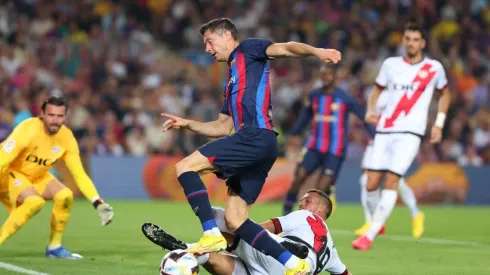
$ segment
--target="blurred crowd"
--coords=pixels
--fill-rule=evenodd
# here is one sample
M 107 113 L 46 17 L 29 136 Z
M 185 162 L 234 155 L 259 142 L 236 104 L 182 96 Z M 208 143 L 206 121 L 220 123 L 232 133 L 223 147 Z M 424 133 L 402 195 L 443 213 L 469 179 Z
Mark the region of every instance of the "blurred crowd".
M 490 66 L 490 9 L 487 0 L 436 0 L 432 1 L 414 0 L 134 0 L 0 0 L 0 140 L 4 139 L 16 125 L 26 118 L 39 115 L 41 102 L 51 94 L 69 98 L 70 109 L 67 124 L 74 131 L 83 153 L 89 155 L 140 156 L 158 153 L 187 155 L 208 140 L 186 131 L 161 132 L 161 111 L 204 121 L 216 120 L 223 98 L 223 85 L 226 78 L 226 65 L 214 63 L 212 58 L 206 55 L 198 29 L 202 23 L 217 17 L 228 17 L 234 20 L 242 38 L 253 36 L 280 42 L 293 40 L 307 43 L 314 46 L 339 49 L 344 55 L 338 73 L 338 84 L 364 104 L 383 60 L 389 56 L 404 54 L 400 45 L 404 23 L 414 19 L 426 28 L 429 34 L 427 54 L 444 64 L 453 98 L 445 129 L 443 143 L 434 147 L 424 140 L 417 162 L 456 161 L 462 165 L 481 165 L 490 163 L 490 99 L 489 94 Z M 310 90 L 320 86 L 318 63 L 313 59 L 284 59 L 271 62 L 271 82 L 273 94 L 275 129 L 279 132 L 282 154 L 297 149 L 286 145 L 289 131 L 301 110 L 304 99 Z M 360 120 L 352 118 L 348 158 L 360 159 L 369 138 Z M 437 110 L 437 104 L 431 105 L 431 125 Z

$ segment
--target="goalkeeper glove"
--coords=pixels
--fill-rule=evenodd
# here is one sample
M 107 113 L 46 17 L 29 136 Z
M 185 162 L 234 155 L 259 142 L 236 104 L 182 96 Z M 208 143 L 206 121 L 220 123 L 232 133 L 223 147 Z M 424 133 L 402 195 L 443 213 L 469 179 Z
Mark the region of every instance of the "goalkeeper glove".
M 101 198 L 98 198 L 98 199 L 94 201 L 93 205 L 97 212 L 101 221 L 101 224 L 104 226 L 110 224 L 114 216 L 113 208 L 108 204 L 104 202 Z

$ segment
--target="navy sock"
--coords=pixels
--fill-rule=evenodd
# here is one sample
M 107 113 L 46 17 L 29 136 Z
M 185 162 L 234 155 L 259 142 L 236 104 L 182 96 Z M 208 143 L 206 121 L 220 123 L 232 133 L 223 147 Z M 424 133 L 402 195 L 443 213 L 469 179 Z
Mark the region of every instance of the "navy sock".
M 297 201 L 297 194 L 299 194 L 295 191 L 289 191 L 286 196 L 283 207 L 283 215 L 287 215 L 287 214 L 291 213 L 294 206 Z
M 209 199 L 207 190 L 203 182 L 199 176 L 197 172 L 190 171 L 182 174 L 178 177 L 180 183 L 184 190 L 184 192 L 189 203 L 195 214 L 199 217 L 203 230 L 204 231 L 217 227 L 217 225 L 213 215 L 211 205 Z
M 292 253 L 287 250 L 280 244 L 270 237 L 266 230 L 259 225 L 255 223 L 249 219 L 248 219 L 235 231 L 235 235 L 240 237 L 242 239 L 247 243 L 257 250 L 278 260 L 281 264 L 285 265 L 288 260 L 293 257 Z

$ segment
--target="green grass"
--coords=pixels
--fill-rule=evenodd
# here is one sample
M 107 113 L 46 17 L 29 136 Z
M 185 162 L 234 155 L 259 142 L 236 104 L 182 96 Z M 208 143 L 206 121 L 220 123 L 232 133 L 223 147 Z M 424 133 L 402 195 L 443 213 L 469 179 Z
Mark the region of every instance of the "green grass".
M 66 247 L 74 252 L 82 254 L 85 258 L 79 261 L 48 259 L 43 256 L 49 233 L 49 219 L 51 204 L 47 204 L 44 209 L 23 228 L 0 247 L 0 261 L 16 265 L 21 267 L 51 274 L 157 274 L 159 262 L 164 254 L 162 250 L 148 241 L 141 233 L 141 224 L 148 221 L 156 223 L 187 242 L 194 242 L 200 237 L 201 229 L 197 219 L 186 204 L 160 201 L 110 201 L 115 210 L 115 220 L 107 227 L 100 226 L 97 215 L 89 203 L 81 200 L 76 202 L 65 234 L 64 243 Z M 371 250 L 364 252 L 354 251 L 350 246 L 354 236 L 347 233 L 361 225 L 363 216 L 359 205 L 340 205 L 336 214 L 327 222 L 331 231 L 342 260 L 353 274 L 377 275 L 394 274 L 490 274 L 490 266 L 488 262 L 490 255 L 490 208 L 480 207 L 423 207 L 427 217 L 425 241 L 415 242 L 410 239 L 411 223 L 408 211 L 402 207 L 396 208 L 387 225 L 387 234 L 378 238 Z M 280 214 L 280 206 L 276 204 L 254 206 L 251 216 L 257 221 L 262 221 Z M 474 245 L 470 243 L 445 244 L 431 243 L 428 238 L 434 238 L 479 243 Z M 0 274 L 16 274 L 1 268 Z M 0 210 L 0 218 L 6 219 L 6 212 Z M 204 270 L 200 274 L 207 274 Z

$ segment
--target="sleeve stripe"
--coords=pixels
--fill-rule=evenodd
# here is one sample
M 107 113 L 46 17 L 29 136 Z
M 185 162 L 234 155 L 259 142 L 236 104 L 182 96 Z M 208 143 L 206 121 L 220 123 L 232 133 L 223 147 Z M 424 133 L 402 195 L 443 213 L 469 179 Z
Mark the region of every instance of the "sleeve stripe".
M 375 83 L 376 87 L 380 89 L 381 90 L 382 90 L 386 87 L 385 86 L 378 84 L 380 83 Z
M 280 221 L 276 218 L 272 218 L 274 219 L 271 219 L 274 225 L 275 229 L 275 233 L 277 234 L 282 233 L 282 227 Z

